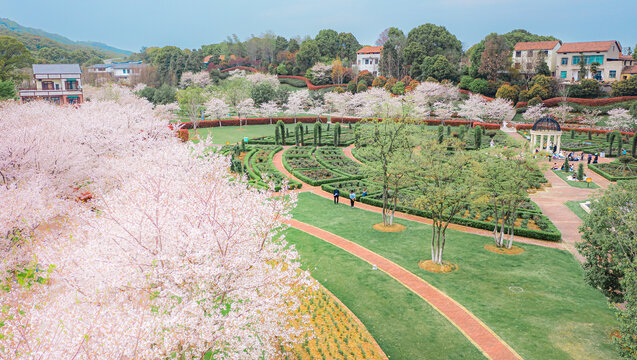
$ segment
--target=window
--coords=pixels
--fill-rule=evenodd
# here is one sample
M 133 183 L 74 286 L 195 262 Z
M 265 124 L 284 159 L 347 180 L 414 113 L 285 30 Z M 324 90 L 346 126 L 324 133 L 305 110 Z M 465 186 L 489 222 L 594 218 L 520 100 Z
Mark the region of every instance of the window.
M 561 57 L 561 65 L 568 65 L 568 59 L 567 57 L 563 57 L 562 59 Z
M 365 60 L 365 64 L 369 64 L 369 60 L 367 57 Z
M 42 84 L 42 89 L 45 90 L 53 90 L 54 88 L 53 82 L 51 81 L 43 81 Z
M 548 55 L 548 50 L 544 50 L 544 55 Z
M 588 66 L 589 65 L 596 62 L 600 64 L 600 65 L 603 64 L 604 55 L 595 55 L 593 56 L 585 56 L 585 62 Z
M 567 75 L 567 71 L 561 71 L 560 76 L 561 79 L 566 79 Z
M 572 64 L 575 65 L 579 64 L 581 57 L 579 56 L 574 56 L 573 59 Z
M 609 77 L 614 79 L 615 77 L 616 79 L 616 72 L 615 70 L 611 70 L 610 72 L 609 70 Z
M 528 57 L 533 57 L 533 53 L 534 54 L 532 50 L 529 50 L 528 53 Z
M 521 51 L 516 51 L 515 56 L 517 57 L 521 57 Z

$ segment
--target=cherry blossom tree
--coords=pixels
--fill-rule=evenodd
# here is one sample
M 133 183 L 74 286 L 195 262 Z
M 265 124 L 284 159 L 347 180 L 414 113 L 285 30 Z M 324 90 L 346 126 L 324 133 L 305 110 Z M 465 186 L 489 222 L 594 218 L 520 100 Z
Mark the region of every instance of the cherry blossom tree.
M 280 112 L 280 110 L 276 102 L 274 101 L 268 101 L 270 102 L 263 103 L 260 105 L 259 112 L 270 119 L 270 124 L 272 124 L 272 117 L 276 115 Z
M 573 109 L 572 107 L 566 104 L 560 104 L 559 106 L 553 109 L 553 113 L 556 115 L 557 119 L 561 124 L 565 123 L 569 116 L 569 113 L 574 110 Z
M 274 75 L 259 73 L 254 73 L 247 75 L 246 78 L 252 85 L 256 85 L 262 83 L 266 83 L 270 85 L 274 88 L 277 88 L 280 84 L 278 78 Z
M 482 96 L 478 95 L 472 94 L 469 99 L 460 104 L 458 114 L 470 120 L 478 121 L 482 121 L 486 118 L 487 114 L 486 107 L 486 100 Z
M 433 108 L 437 117 L 441 120 L 443 124 L 446 119 L 451 119 L 451 118 L 454 113 L 453 103 L 443 102 L 437 102 L 433 104 Z
M 310 98 L 308 90 L 301 90 L 293 92 L 289 95 L 285 112 L 285 114 L 294 116 L 294 121 L 296 124 L 296 118 L 299 113 L 303 112 L 310 102 Z
M 179 105 L 175 102 L 176 103 L 172 103 L 161 105 L 162 104 L 154 106 L 154 110 L 155 116 L 156 116 L 162 119 L 169 120 L 175 120 L 177 111 L 179 110 Z
M 229 107 L 227 103 L 223 99 L 215 97 L 212 97 L 205 105 L 207 115 L 208 114 L 213 118 L 219 119 L 219 126 L 222 126 L 221 119 L 229 114 Z
M 600 120 L 601 111 L 596 109 L 585 108 L 583 112 L 584 112 L 584 116 L 581 121 L 582 124 L 587 125 L 588 125 L 591 130 Z
M 181 77 L 180 84 L 180 88 L 184 89 L 193 86 L 204 88 L 210 84 L 210 74 L 206 71 L 202 71 L 197 73 L 189 72 L 184 72 Z
M 632 130 L 637 128 L 637 119 L 631 116 L 628 110 L 620 108 L 616 108 L 608 111 L 608 124 L 612 129 L 623 130 Z
M 232 179 L 227 176 L 228 159 L 205 151 L 210 144 L 204 139 L 198 144 L 179 142 L 165 120 L 154 116 L 152 106 L 140 100 L 136 105 L 99 101 L 90 101 L 77 108 L 56 106 L 41 102 L 2 105 L 0 156 L 1 187 L 0 207 L 14 217 L 20 207 L 31 228 L 56 216 L 67 221 L 59 231 L 43 232 L 7 249 L 7 236 L 1 236 L 0 247 L 3 257 L 2 269 L 34 269 L 32 277 L 1 277 L 0 356 L 21 359 L 41 358 L 62 359 L 87 358 L 129 359 L 134 358 L 202 357 L 211 351 L 219 359 L 250 358 L 275 358 L 280 347 L 303 329 L 290 328 L 288 320 L 299 304 L 298 289 L 314 286 L 306 272 L 300 270 L 296 250 L 288 245 L 279 231 L 289 216 L 296 194 L 274 198 L 269 191 L 247 188 L 245 179 Z M 86 205 L 72 197 L 78 185 L 90 190 L 94 198 Z M 33 266 L 6 261 L 7 255 L 20 249 Z
M 247 123 L 247 116 L 251 116 L 256 114 L 256 110 L 255 105 L 253 99 L 250 98 L 242 100 L 236 107 L 236 110 L 238 115 L 239 121 L 239 125 L 241 128 L 242 124 L 242 115 L 244 116 L 246 120 L 246 125 Z
M 546 109 L 542 103 L 532 106 L 528 107 L 526 111 L 523 113 L 522 117 L 526 120 L 534 123 L 535 122 L 541 118 L 546 114 Z
M 498 98 L 494 100 L 485 103 L 486 118 L 492 121 L 499 123 L 503 121 L 513 117 L 515 113 L 512 102 L 509 100 L 501 98 Z

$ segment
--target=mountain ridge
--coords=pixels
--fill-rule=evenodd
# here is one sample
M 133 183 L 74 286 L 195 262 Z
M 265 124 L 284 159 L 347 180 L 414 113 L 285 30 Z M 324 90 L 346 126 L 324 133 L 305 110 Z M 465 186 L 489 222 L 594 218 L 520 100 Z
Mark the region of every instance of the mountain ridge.
M 20 34 L 29 34 L 35 37 L 44 37 L 56 42 L 67 45 L 78 46 L 92 49 L 102 51 L 108 54 L 116 54 L 119 56 L 129 56 L 134 52 L 132 51 L 117 48 L 107 44 L 95 41 L 74 41 L 62 35 L 51 33 L 41 29 L 24 26 L 8 18 L 0 18 L 0 29 L 5 29 L 8 31 Z

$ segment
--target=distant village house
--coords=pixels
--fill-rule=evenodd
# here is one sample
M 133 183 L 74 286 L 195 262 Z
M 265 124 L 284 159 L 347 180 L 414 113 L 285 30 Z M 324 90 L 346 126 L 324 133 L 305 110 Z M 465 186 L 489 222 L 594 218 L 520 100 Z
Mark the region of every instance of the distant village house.
M 38 99 L 46 100 L 56 104 L 77 104 L 83 102 L 83 94 L 81 78 L 81 70 L 79 64 L 36 64 L 32 65 L 35 88 L 25 89 L 20 89 L 19 94 L 22 102 L 26 102 Z

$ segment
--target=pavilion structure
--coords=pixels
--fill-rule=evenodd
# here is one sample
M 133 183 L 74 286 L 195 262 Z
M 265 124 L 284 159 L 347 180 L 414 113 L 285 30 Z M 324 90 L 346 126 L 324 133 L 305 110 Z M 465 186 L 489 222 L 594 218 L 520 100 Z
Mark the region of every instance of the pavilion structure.
M 533 152 L 539 145 L 539 149 L 543 150 L 545 149 L 549 151 L 551 150 L 551 146 L 556 146 L 556 153 L 560 153 L 562 131 L 560 125 L 556 120 L 549 116 L 546 116 L 536 121 L 533 125 L 530 131 L 531 138 L 530 143 Z

